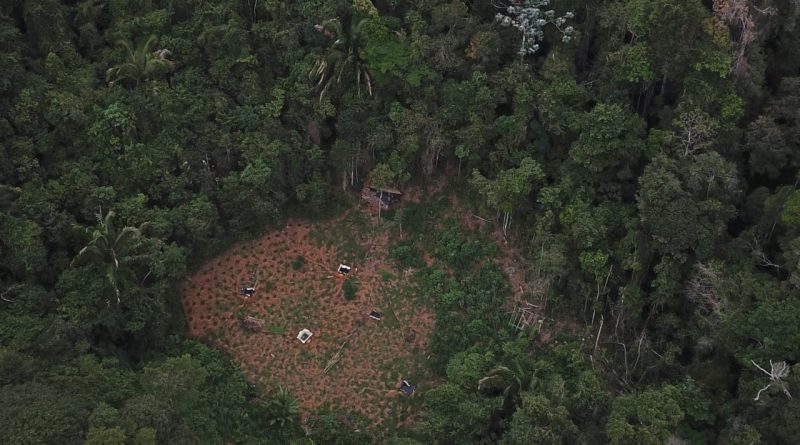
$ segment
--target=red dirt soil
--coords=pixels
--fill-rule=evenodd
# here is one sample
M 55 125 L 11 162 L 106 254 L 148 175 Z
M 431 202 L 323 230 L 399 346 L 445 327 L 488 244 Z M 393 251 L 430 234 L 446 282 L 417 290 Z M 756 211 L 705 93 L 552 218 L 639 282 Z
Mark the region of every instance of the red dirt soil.
M 262 384 L 269 392 L 282 384 L 297 398 L 303 419 L 326 405 L 362 414 L 372 422 L 372 427 L 408 425 L 413 417 L 411 402 L 394 389 L 399 375 L 409 373 L 415 361 L 424 356 L 434 323 L 433 310 L 407 302 L 389 303 L 387 295 L 408 285 L 402 274 L 393 270 L 386 257 L 387 235 L 380 235 L 361 243 L 366 249 L 364 264 L 351 264 L 360 286 L 356 298 L 351 301 L 343 299 L 343 280 L 336 278 L 335 271 L 341 260 L 333 242 L 327 245 L 319 239 L 327 232 L 351 229 L 332 221 L 323 224 L 289 223 L 281 230 L 265 234 L 260 240 L 241 243 L 207 264 L 183 284 L 183 299 L 190 335 L 207 339 L 230 355 L 240 366 L 249 380 Z M 240 320 L 244 314 L 265 320 L 268 331 L 286 330 L 281 334 L 247 331 Z M 346 337 L 351 333 L 340 360 L 326 375 L 323 370 Z M 302 328 L 310 329 L 314 334 L 308 343 L 303 344 L 295 337 Z M 249 299 L 239 295 L 240 289 L 254 285 L 258 276 L 255 294 Z M 373 309 L 384 313 L 383 321 L 372 320 L 367 315 Z M 303 256 L 306 262 L 299 271 L 291 266 L 298 256 Z M 393 274 L 387 281 L 387 272 Z

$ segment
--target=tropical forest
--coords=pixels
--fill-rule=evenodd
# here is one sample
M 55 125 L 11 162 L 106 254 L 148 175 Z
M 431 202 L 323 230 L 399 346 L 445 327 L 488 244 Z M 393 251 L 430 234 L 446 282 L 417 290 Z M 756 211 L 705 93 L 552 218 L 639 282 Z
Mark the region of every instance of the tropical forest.
M 800 0 L 0 0 L 0 444 L 19 445 L 280 445 L 574 445 L 739 445 L 800 444 Z

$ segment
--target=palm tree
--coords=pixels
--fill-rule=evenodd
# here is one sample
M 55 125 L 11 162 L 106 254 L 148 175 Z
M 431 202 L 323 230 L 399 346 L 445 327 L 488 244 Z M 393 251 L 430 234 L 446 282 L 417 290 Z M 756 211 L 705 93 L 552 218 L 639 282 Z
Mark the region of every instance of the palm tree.
M 127 226 L 117 231 L 113 225 L 114 212 L 110 211 L 102 218 L 102 210 L 97 214 L 98 222 L 98 227 L 92 231 L 92 240 L 80 250 L 71 263 L 71 267 L 81 266 L 92 262 L 106 267 L 106 277 L 113 288 L 117 299 L 117 304 L 120 304 L 120 284 L 123 278 L 135 278 L 135 274 L 130 267 L 133 263 L 146 257 L 148 255 L 134 255 L 133 251 L 140 243 L 141 234 L 148 223 L 142 224 L 139 228 Z
M 478 390 L 488 392 L 501 392 L 503 396 L 503 401 L 502 408 L 503 412 L 511 412 L 518 404 L 520 400 L 520 394 L 523 384 L 518 374 L 507 367 L 502 365 L 498 365 L 487 373 L 487 375 L 478 381 Z
M 175 69 L 175 63 L 167 58 L 171 55 L 171 51 L 167 49 L 154 49 L 157 40 L 157 36 L 151 35 L 134 49 L 130 43 L 120 39 L 116 43 L 127 51 L 127 60 L 110 68 L 106 72 L 106 80 L 111 84 L 124 80 L 132 82 L 137 86 L 142 79 L 152 79 L 159 75 L 163 75 Z
M 268 420 L 270 426 L 276 426 L 284 430 L 287 426 L 292 427 L 296 426 L 298 412 L 299 412 L 297 401 L 289 392 L 285 387 L 280 386 L 276 394 L 266 402 L 266 408 Z
M 372 81 L 366 65 L 361 28 L 368 19 L 355 20 L 351 25 L 349 33 L 344 32 L 344 28 L 338 19 L 328 19 L 321 24 L 315 25 L 315 29 L 330 39 L 333 39 L 333 43 L 317 60 L 309 73 L 309 77 L 317 81 L 317 87 L 321 87 L 320 100 L 327 94 L 333 83 L 340 84 L 344 76 L 354 76 L 357 89 L 360 95 L 362 82 L 365 86 L 370 96 L 372 95 Z

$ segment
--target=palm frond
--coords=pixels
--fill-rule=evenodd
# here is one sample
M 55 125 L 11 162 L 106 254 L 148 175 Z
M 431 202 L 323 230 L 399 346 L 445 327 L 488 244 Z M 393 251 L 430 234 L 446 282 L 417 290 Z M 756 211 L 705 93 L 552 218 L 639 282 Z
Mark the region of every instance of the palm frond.
M 367 70 L 364 70 L 364 74 L 365 76 L 368 93 L 371 97 L 373 93 L 372 90 L 372 84 L 371 79 Z
M 351 34 L 355 37 L 360 37 L 362 26 L 369 21 L 369 18 L 364 18 L 354 23 L 352 27 L 352 31 Z
M 139 50 L 143 53 L 151 53 L 154 46 L 158 39 L 158 37 L 154 34 L 150 34 L 145 40 L 142 44 Z
M 343 29 L 341 23 L 337 18 L 332 18 L 334 19 L 329 19 L 322 22 L 322 27 L 332 33 L 335 34 L 337 39 L 341 37 L 344 33 L 343 34 Z
M 102 260 L 103 256 L 98 247 L 93 244 L 89 244 L 81 249 L 77 255 L 73 259 L 70 264 L 70 267 L 79 267 L 87 264 L 93 261 Z
M 115 44 L 124 48 L 128 54 L 129 60 L 135 60 L 136 56 L 134 51 L 130 44 L 126 41 L 122 39 L 118 39 L 115 43 L 117 43 Z
M 118 247 L 124 247 L 127 242 L 133 238 L 137 238 L 141 236 L 141 230 L 138 228 L 126 226 L 118 233 L 114 241 L 114 246 Z
M 106 233 L 112 232 L 113 230 L 113 219 L 115 215 L 115 211 L 109 211 L 103 219 L 101 226 Z
M 484 377 L 479 380 L 478 385 L 479 390 L 490 389 L 498 389 L 505 388 L 511 385 L 516 377 L 510 369 L 503 365 L 499 365 L 494 368 Z

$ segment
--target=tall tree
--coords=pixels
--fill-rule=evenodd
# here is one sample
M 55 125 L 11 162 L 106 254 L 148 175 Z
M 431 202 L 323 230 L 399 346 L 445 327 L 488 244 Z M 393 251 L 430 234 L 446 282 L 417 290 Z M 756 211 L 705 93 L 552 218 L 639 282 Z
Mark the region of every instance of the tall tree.
M 319 97 L 320 101 L 327 95 L 334 84 L 341 84 L 343 79 L 347 81 L 354 81 L 357 90 L 360 94 L 362 84 L 365 86 L 369 95 L 373 93 L 371 76 L 367 67 L 364 52 L 364 41 L 362 33 L 362 26 L 370 19 L 352 16 L 350 20 L 350 26 L 347 30 L 338 18 L 326 20 L 314 26 L 315 30 L 321 33 L 332 42 L 317 59 L 309 73 L 309 77 L 316 80 L 316 84 L 320 91 Z
M 499 390 L 503 395 L 502 411 L 506 413 L 511 413 L 520 401 L 520 392 L 522 388 L 522 383 L 519 376 L 516 372 L 505 366 L 499 365 L 492 369 L 482 378 L 478 382 L 478 389 L 482 391 L 495 391 Z
M 384 204 L 383 199 L 384 188 L 389 186 L 396 177 L 395 173 L 388 164 L 383 163 L 378 165 L 372 170 L 371 179 L 372 186 L 377 189 L 379 194 L 378 209 L 378 219 L 380 222 L 381 214 L 381 210 Z
M 534 182 L 544 178 L 544 173 L 538 163 L 530 158 L 526 158 L 521 161 L 519 167 L 501 171 L 494 180 L 486 179 L 478 170 L 474 168 L 471 182 L 476 191 L 485 197 L 488 204 L 502 212 L 502 229 L 505 237 L 511 222 L 511 214 L 521 198 L 531 192 Z
M 103 217 L 101 213 L 97 213 L 98 225 L 92 232 L 92 239 L 74 258 L 71 263 L 72 268 L 89 263 L 94 263 L 105 267 L 107 280 L 112 287 L 118 304 L 120 303 L 120 287 L 124 279 L 135 278 L 135 274 L 130 266 L 135 262 L 143 259 L 147 255 L 135 254 L 136 248 L 140 243 L 143 229 L 147 226 L 147 222 L 139 227 L 126 226 L 118 230 L 114 227 L 113 221 L 115 214 L 112 210 Z
M 170 72 L 175 69 L 175 62 L 168 59 L 172 52 L 168 49 L 156 49 L 157 35 L 150 35 L 135 48 L 130 42 L 123 40 L 118 40 L 116 44 L 125 50 L 126 60 L 106 70 L 106 81 L 110 84 L 121 82 L 126 82 L 136 86 L 143 80 L 149 80 Z

